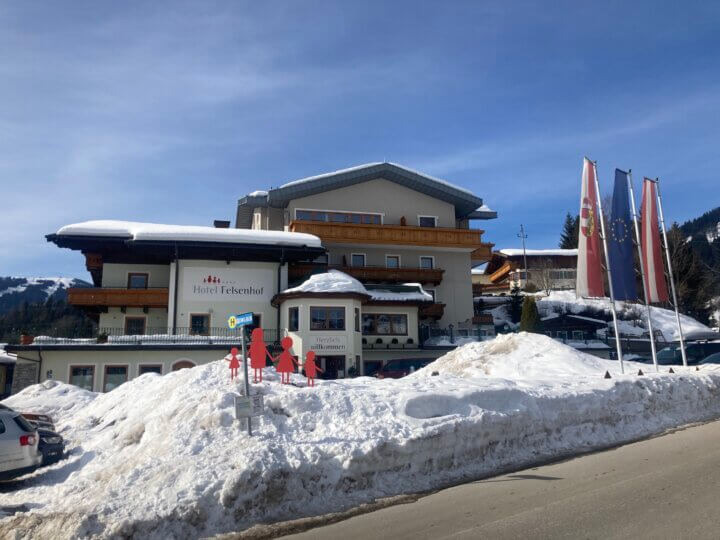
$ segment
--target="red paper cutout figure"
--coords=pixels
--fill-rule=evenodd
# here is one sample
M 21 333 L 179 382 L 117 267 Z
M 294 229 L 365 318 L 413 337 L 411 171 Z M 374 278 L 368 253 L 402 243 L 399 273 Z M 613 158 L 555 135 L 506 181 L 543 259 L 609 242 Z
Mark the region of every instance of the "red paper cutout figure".
M 238 349 L 235 347 L 233 347 L 230 352 L 231 358 L 228 360 L 226 357 L 226 361 L 229 361 L 229 367 L 231 371 L 231 381 L 237 376 L 240 363 L 238 357 Z
M 293 344 L 293 340 L 289 337 L 286 337 L 281 340 L 281 345 L 283 350 L 276 359 L 277 362 L 275 367 L 277 372 L 281 373 L 281 384 L 290 384 L 290 373 L 294 372 L 294 366 L 297 365 L 297 361 L 292 356 L 289 351 Z
M 272 362 L 273 358 L 268 351 L 263 338 L 263 330 L 260 328 L 254 328 L 251 333 L 251 341 L 249 347 L 250 365 L 254 371 L 253 382 L 255 383 L 262 382 L 262 378 L 263 370 L 266 366 L 266 358 L 269 358 Z
M 314 387 L 314 380 L 317 375 L 317 371 L 324 372 L 321 368 L 315 364 L 315 357 L 316 355 L 314 351 L 308 351 L 306 356 L 306 360 L 304 366 L 305 373 L 308 380 L 308 386 Z

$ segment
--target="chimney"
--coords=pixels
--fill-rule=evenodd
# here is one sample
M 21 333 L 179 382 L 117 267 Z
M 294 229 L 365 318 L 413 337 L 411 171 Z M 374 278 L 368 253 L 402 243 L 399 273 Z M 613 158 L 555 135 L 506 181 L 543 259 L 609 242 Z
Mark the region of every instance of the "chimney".
M 215 228 L 224 228 L 226 229 L 230 227 L 230 221 L 226 220 L 214 220 L 213 224 Z

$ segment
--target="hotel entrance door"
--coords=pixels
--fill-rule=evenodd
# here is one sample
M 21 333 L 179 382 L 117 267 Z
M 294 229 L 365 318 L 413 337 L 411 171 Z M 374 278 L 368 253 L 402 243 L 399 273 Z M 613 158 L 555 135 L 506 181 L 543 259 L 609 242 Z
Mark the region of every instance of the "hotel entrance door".
M 345 377 L 345 356 L 317 356 L 318 363 L 324 371 L 320 376 L 324 379 L 336 379 L 340 377 Z

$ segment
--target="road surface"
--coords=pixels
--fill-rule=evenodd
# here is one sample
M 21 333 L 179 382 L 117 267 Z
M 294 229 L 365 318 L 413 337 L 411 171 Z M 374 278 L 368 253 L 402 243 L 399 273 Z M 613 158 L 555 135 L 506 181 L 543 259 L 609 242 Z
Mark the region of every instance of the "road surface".
M 446 539 L 591 538 L 720 539 L 720 420 L 610 450 L 583 456 L 566 461 L 454 487 L 420 498 L 414 502 L 393 506 L 283 538 L 343 540 L 368 539 Z

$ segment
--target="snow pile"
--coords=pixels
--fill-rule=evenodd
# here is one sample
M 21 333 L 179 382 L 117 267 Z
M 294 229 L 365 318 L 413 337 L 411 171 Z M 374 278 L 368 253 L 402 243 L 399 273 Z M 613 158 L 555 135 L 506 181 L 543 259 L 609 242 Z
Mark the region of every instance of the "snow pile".
M 241 392 L 242 380 L 229 381 L 227 363 L 220 361 L 163 375 L 145 374 L 106 394 L 95 394 L 53 381 L 30 387 L 4 403 L 29 412 L 33 409 L 52 415 L 71 449 L 71 458 L 27 477 L 14 491 L 2 493 L 3 505 L 30 508 L 0 520 L 0 538 L 20 532 L 27 538 L 194 538 L 243 529 L 255 524 L 341 510 L 382 497 L 425 490 L 591 449 L 609 446 L 660 432 L 670 427 L 720 416 L 720 372 L 705 366 L 698 372 L 677 368 L 678 374 L 617 375 L 617 363 L 589 357 L 542 336 L 521 334 L 459 349 L 410 376 L 400 380 L 364 378 L 318 382 L 315 388 L 307 388 L 303 378 L 293 375 L 293 385 L 281 385 L 272 369 L 267 369 L 262 383 L 252 385 L 252 392 L 264 394 L 266 413 L 255 421 L 252 439 L 234 418 L 233 395 Z M 615 375 L 611 380 L 601 378 L 606 368 Z
M 321 247 L 321 242 L 319 238 L 311 234 L 277 231 L 223 228 L 196 226 L 160 224 L 110 220 L 95 220 L 63 226 L 57 232 L 57 236 L 87 236 L 116 237 L 132 239 L 136 241 L 193 241 L 238 244 L 258 244 Z
M 343 294 L 354 293 L 358 294 L 369 295 L 369 293 L 363 285 L 356 279 L 340 271 L 332 269 L 325 273 L 314 274 L 299 286 L 282 291 L 282 294 L 301 293 L 334 293 Z

